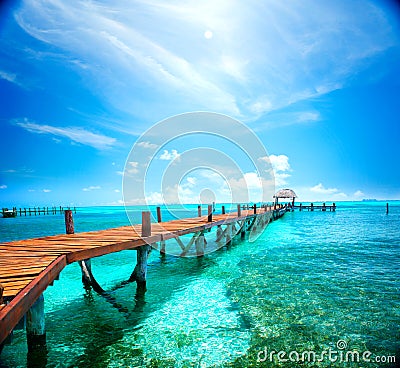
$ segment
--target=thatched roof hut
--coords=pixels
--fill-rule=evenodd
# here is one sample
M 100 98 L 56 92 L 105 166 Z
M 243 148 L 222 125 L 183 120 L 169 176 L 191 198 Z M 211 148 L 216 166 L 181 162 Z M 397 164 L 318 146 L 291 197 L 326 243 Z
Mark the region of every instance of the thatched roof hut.
M 297 197 L 296 193 L 291 189 L 281 189 L 272 197 L 277 198 L 290 198 L 292 199 Z
M 292 199 L 292 206 L 294 206 L 295 199 L 297 196 L 295 192 L 291 189 L 281 189 L 273 196 L 275 199 L 275 203 L 278 204 L 278 198 L 285 198 Z

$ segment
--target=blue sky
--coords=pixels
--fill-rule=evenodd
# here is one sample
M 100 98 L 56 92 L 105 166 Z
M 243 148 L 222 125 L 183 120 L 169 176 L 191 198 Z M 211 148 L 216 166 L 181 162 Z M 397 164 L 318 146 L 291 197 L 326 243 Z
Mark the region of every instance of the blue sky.
M 128 158 L 132 146 L 143 133 L 159 121 L 173 115 L 193 111 L 209 111 L 225 114 L 242 122 L 255 132 L 268 151 L 275 171 L 276 188 L 289 187 L 296 191 L 300 200 L 349 200 L 367 198 L 400 199 L 399 141 L 400 135 L 400 11 L 393 1 L 237 1 L 193 1 L 117 0 L 112 2 L 94 1 L 27 1 L 4 2 L 0 7 L 0 118 L 2 151 L 0 170 L 0 206 L 122 204 L 122 172 L 136 173 L 137 169 Z M 189 172 L 179 183 L 184 201 L 198 202 L 199 192 L 208 187 L 216 193 L 217 200 L 225 200 L 220 181 L 208 180 L 203 170 Z M 149 170 L 149 175 L 159 176 L 168 163 L 183 153 L 198 146 L 198 136 L 161 146 L 154 160 L 156 169 Z M 227 143 L 219 142 L 218 149 L 232 154 L 235 161 L 244 162 Z M 243 176 L 251 186 L 256 173 L 243 162 Z M 153 188 L 149 191 L 150 201 L 157 202 L 160 198 L 160 190 Z

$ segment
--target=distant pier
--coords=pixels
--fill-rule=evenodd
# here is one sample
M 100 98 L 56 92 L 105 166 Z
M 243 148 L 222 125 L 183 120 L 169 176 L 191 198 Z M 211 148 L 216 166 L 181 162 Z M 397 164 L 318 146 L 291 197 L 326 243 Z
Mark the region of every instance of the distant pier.
M 37 207 L 20 208 L 14 207 L 11 210 L 7 208 L 2 208 L 2 212 L 3 217 L 10 217 L 25 216 L 48 215 L 62 214 L 66 210 L 72 210 L 76 214 L 76 207 L 70 208 L 72 207 L 54 206 L 49 206 L 41 207 Z
M 335 212 L 336 210 L 336 205 L 333 201 L 332 205 L 326 205 L 326 203 L 324 203 L 321 205 L 315 205 L 312 203 L 311 203 L 308 205 L 304 205 L 301 203 L 292 207 L 295 209 L 297 209 L 300 211 L 313 211 L 317 210 L 324 211 L 328 211 Z

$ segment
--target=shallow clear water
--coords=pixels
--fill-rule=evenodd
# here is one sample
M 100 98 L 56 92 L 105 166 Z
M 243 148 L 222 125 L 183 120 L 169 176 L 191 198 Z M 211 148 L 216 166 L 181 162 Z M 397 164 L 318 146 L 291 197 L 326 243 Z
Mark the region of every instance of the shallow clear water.
M 261 351 L 299 351 L 312 350 L 317 353 L 334 348 L 339 340 L 344 340 L 348 350 L 371 351 L 372 357 L 399 354 L 400 326 L 400 202 L 391 203 L 389 216 L 385 214 L 385 202 L 373 203 L 338 203 L 337 212 L 293 212 L 270 224 L 255 243 L 236 239 L 231 247 L 223 248 L 200 259 L 167 257 L 163 260 L 155 249 L 151 255 L 148 274 L 148 290 L 144 296 L 136 295 L 136 284 L 123 284 L 134 268 L 136 251 L 126 251 L 92 259 L 93 271 L 101 285 L 110 291 L 107 298 L 85 292 L 82 287 L 79 265 L 68 265 L 53 286 L 45 291 L 48 353 L 46 359 L 35 357 L 36 366 L 61 367 L 211 367 L 217 366 L 236 367 L 260 366 L 257 357 Z M 118 226 L 128 223 L 123 208 L 108 208 L 81 209 L 75 216 L 75 228 L 79 231 Z M 16 330 L 12 345 L 6 345 L 0 357 L 0 367 L 23 367 L 33 363 L 27 353 L 25 332 Z M 36 219 L 6 219 L 19 222 L 17 236 L 24 237 L 63 232 L 62 216 L 48 216 L 47 222 Z M 304 363 L 304 366 L 387 367 L 391 365 L 374 363 L 335 363 L 325 360 L 314 364 Z M 265 366 L 299 366 L 293 362 L 279 363 L 276 359 L 265 362 Z M 3 241 L 13 237 L 8 230 L 3 220 L 1 227 Z M 50 230 L 43 225 L 49 222 L 59 223 Z M 215 239 L 215 232 L 205 235 L 210 243 Z

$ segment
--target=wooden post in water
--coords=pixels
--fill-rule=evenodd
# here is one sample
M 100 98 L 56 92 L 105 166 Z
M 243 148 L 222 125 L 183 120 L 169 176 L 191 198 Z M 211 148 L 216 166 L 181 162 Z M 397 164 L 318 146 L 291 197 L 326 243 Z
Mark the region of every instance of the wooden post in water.
M 71 210 L 66 210 L 65 213 L 65 218 L 66 234 L 74 234 L 74 224 L 72 212 Z
M 389 214 L 389 203 L 386 203 L 386 214 Z
M 314 211 L 314 206 L 312 202 L 310 206 L 311 207 L 311 211 Z
M 322 206 L 322 211 L 326 211 L 326 206 L 325 201 Z
M 213 213 L 212 209 L 212 205 L 208 205 L 208 217 L 207 221 L 210 222 L 214 221 L 212 219 L 212 213 Z
M 227 213 L 225 211 L 225 207 L 223 204 L 222 209 L 222 214 L 223 214 Z
M 302 211 L 302 203 L 300 203 L 299 207 L 299 211 Z
M 198 205 L 198 217 L 201 217 L 202 214 L 201 211 L 202 213 L 201 209 L 201 205 Z
M 161 208 L 160 207 L 156 207 L 157 217 L 157 221 L 158 223 L 162 222 Z
M 253 209 L 254 207 L 254 214 L 257 214 L 257 207 L 255 203 Z
M 30 352 L 40 350 L 46 350 L 46 340 L 45 323 L 44 302 L 44 298 L 42 293 L 26 314 L 26 327 L 28 350 Z
M 148 256 L 151 250 L 151 247 L 148 243 L 137 248 L 137 263 L 132 274 L 131 275 L 129 281 L 136 281 L 137 285 L 137 291 L 140 293 L 144 293 L 146 290 L 147 266 L 147 262 Z M 141 235 L 143 239 L 144 238 L 151 236 L 151 226 L 150 211 L 142 211 L 142 231 Z
M 237 206 L 237 216 L 240 217 L 241 217 L 241 206 L 239 203 Z

